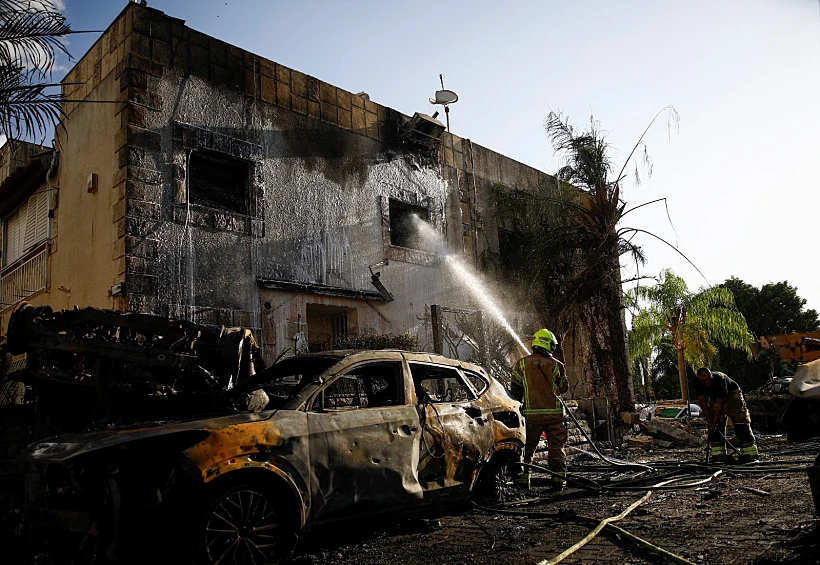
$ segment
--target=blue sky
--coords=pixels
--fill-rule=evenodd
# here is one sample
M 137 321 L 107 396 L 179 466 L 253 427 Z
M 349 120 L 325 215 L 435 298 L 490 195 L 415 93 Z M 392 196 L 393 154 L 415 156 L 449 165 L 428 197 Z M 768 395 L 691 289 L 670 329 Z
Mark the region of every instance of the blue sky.
M 757 286 L 787 279 L 808 302 L 808 306 L 820 310 L 820 266 L 816 225 L 820 202 L 820 0 L 731 0 L 515 1 L 451 0 L 447 2 L 372 1 L 150 0 L 149 5 L 184 20 L 191 27 L 356 93 L 364 90 L 375 101 L 409 114 L 436 110 L 426 101 L 439 86 L 438 73 L 461 98 L 451 109 L 452 132 L 552 174 L 559 166 L 541 126 L 550 109 L 565 111 L 576 126 L 584 126 L 592 112 L 608 133 L 619 166 L 652 117 L 663 107 L 673 104 L 680 116 L 680 128 L 669 133 L 662 122 L 646 137 L 654 162 L 653 175 L 639 187 L 629 181 L 624 194 L 630 205 L 667 197 L 674 230 L 662 205 L 648 206 L 628 216 L 624 224 L 652 232 L 678 245 L 714 285 L 733 275 Z M 64 0 L 64 11 L 74 29 L 105 29 L 127 3 L 123 0 Z M 638 236 L 649 257 L 648 274 L 670 267 L 696 289 L 707 282 L 672 250 L 646 236 Z M 69 50 L 79 59 L 97 35 L 72 35 Z

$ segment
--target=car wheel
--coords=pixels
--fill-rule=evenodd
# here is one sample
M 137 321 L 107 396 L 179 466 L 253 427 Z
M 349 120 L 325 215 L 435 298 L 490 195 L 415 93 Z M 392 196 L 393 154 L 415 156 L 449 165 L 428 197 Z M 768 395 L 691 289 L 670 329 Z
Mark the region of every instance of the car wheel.
M 283 504 L 284 497 L 275 489 L 258 481 L 248 482 L 230 481 L 213 490 L 207 498 L 199 536 L 202 543 L 202 560 L 204 564 L 237 565 L 273 564 L 283 562 L 292 551 L 295 540 L 292 524 L 288 517 L 287 509 Z
M 820 515 L 820 454 L 815 458 L 814 466 L 809 469 L 809 476 L 810 486 L 813 498 L 815 511 L 819 517 Z
M 516 472 L 522 472 L 523 468 L 509 465 L 515 460 L 511 457 L 503 456 L 494 459 L 487 463 L 481 470 L 473 492 L 473 497 L 478 500 L 488 500 L 494 502 L 504 501 L 506 496 L 510 493 L 510 488 L 508 485 L 512 478 L 512 474 Z

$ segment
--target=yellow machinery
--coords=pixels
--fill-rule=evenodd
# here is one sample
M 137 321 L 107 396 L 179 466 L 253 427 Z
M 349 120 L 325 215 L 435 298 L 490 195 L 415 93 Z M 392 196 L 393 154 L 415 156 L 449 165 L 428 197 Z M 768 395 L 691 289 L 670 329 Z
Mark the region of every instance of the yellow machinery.
M 820 331 L 815 332 L 807 332 L 775 335 L 761 336 L 758 342 L 752 345 L 752 351 L 755 359 L 768 359 L 771 364 L 804 363 L 815 360 L 820 359 Z
M 752 345 L 752 351 L 755 358 L 759 360 L 768 360 L 772 368 L 778 364 L 802 364 L 820 360 L 820 331 L 763 336 L 759 337 L 759 341 Z M 781 421 L 785 424 L 789 441 L 805 441 L 816 436 L 820 436 L 820 401 L 803 398 L 794 396 L 781 417 Z

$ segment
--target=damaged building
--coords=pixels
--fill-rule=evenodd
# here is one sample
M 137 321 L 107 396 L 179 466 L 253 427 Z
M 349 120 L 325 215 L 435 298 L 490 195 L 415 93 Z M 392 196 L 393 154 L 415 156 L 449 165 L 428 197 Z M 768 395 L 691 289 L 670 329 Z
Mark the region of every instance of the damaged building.
M 369 336 L 409 336 L 414 348 L 478 363 L 504 379 L 514 347 L 509 336 L 490 346 L 499 333 L 428 241 L 419 236 L 419 221 L 428 225 L 446 247 L 486 280 L 499 280 L 505 238 L 494 204 L 498 185 L 522 188 L 556 184 L 553 177 L 450 133 L 437 119 L 418 113 L 407 115 L 196 31 L 160 11 L 131 2 L 63 79 L 65 126 L 58 129 L 53 148 L 18 143 L 0 148 L 0 215 L 3 221 L 0 284 L 6 375 L 28 373 L 70 385 L 120 380 L 107 396 L 73 396 L 59 388 L 28 397 L 25 378 L 0 380 L 0 416 L 5 433 L 0 438 L 0 508 L 20 503 L 22 467 L 11 460 L 31 442 L 61 432 L 80 432 L 92 423 L 99 427 L 170 420 L 224 411 L 227 390 L 279 359 L 298 353 L 328 351 L 343 343 L 364 343 Z M 506 447 L 508 461 L 521 454 L 521 422 L 499 391 L 489 394 L 491 379 L 485 375 L 463 389 L 478 406 L 453 412 L 457 425 L 435 440 L 442 444 L 463 425 L 483 430 L 476 453 L 448 464 L 447 473 L 462 473 L 472 485 L 482 466 Z M 400 372 L 407 391 L 384 404 L 415 413 L 422 394 L 408 360 L 431 363 L 421 353 L 390 353 L 392 362 L 409 364 Z M 575 398 L 589 396 L 579 349 L 570 338 L 563 345 L 570 383 Z M 538 321 L 526 305 L 499 291 L 511 324 L 523 335 L 535 331 Z M 402 430 L 435 425 L 435 412 L 412 419 Z M 263 465 L 264 454 L 237 444 L 243 456 Z M 375 388 L 355 405 L 378 407 Z M 226 328 L 247 328 L 250 332 L 229 332 L 238 341 L 225 344 Z M 452 402 L 452 386 L 441 386 L 450 393 L 430 402 Z M 269 408 L 275 389 L 254 410 Z M 466 369 L 453 361 L 449 370 L 455 374 Z M 6 331 L 15 318 L 17 337 Z M 138 405 L 130 401 L 136 395 L 148 400 Z M 31 359 L 21 352 L 37 348 Z
M 371 334 L 409 334 L 418 338 L 420 349 L 435 349 L 430 310 L 434 304 L 456 311 L 477 309 L 465 292 L 415 234 L 412 217 L 428 222 L 470 267 L 491 275 L 499 263 L 499 231 L 494 212 L 493 189 L 497 184 L 524 187 L 553 181 L 548 175 L 452 134 L 437 120 L 421 114 L 409 116 L 309 76 L 186 27 L 184 21 L 131 2 L 63 80 L 65 128 L 58 131 L 54 150 L 46 148 L 7 176 L 0 187 L 4 227 L 2 286 L 4 327 L 11 307 L 19 300 L 60 309 L 84 306 L 156 314 L 207 324 L 252 328 L 267 363 L 294 352 L 328 350 L 341 339 Z M 532 331 L 533 320 L 526 313 L 512 318 L 522 332 Z M 569 358 L 570 379 L 580 380 Z

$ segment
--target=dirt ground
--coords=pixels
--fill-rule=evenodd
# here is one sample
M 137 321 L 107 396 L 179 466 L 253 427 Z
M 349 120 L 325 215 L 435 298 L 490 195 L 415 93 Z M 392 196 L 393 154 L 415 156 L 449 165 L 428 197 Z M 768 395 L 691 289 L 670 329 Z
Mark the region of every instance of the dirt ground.
M 534 564 L 554 557 L 583 538 L 602 519 L 617 515 L 646 492 L 632 492 L 598 494 L 569 486 L 561 493 L 549 493 L 545 476 L 535 475 L 533 488 L 526 493 L 509 485 L 505 490 L 502 504 L 492 498 L 481 503 L 496 507 L 484 511 L 471 503 L 441 516 L 385 522 L 378 525 L 352 524 L 347 529 L 318 533 L 298 543 L 293 565 L 418 565 L 434 563 L 483 565 Z M 647 500 L 616 525 L 694 563 L 719 565 L 820 564 L 820 521 L 815 514 L 806 473 L 767 472 L 743 476 L 729 471 L 708 485 L 682 490 L 655 490 Z M 561 563 L 572 564 L 659 564 L 668 562 L 605 528 L 596 538 Z M 815 441 L 814 453 L 793 453 L 798 444 L 789 444 L 780 436 L 760 436 L 761 466 L 810 464 L 820 449 Z M 636 462 L 700 461 L 704 450 L 691 448 L 617 454 Z M 14 560 L 0 545 L 0 561 L 27 565 L 57 562 L 43 555 L 31 560 Z M 571 462 L 569 470 L 591 467 L 598 461 Z M 741 487 L 763 490 L 769 495 L 750 492 Z
M 820 521 L 815 514 L 806 473 L 765 473 L 749 476 L 726 474 L 711 485 L 695 489 L 653 492 L 649 499 L 616 525 L 696 564 L 820 564 Z M 437 518 L 417 519 L 319 536 L 301 543 L 293 562 L 302 565 L 323 563 L 353 565 L 400 563 L 409 565 L 435 563 L 460 564 L 533 564 L 554 557 L 584 537 L 594 526 L 594 522 L 580 523 L 562 518 L 497 514 L 470 507 Z M 597 495 L 570 486 L 560 493 L 549 493 L 545 486 L 536 486 L 522 497 L 543 499 L 525 504 L 506 502 L 504 510 L 534 513 L 572 513 L 597 520 L 616 515 L 645 494 L 640 492 Z M 562 562 L 568 564 L 655 564 L 668 562 L 605 529 L 596 538 Z M 777 461 L 785 464 L 808 463 L 815 455 L 805 454 L 779 455 L 778 451 L 795 449 L 782 437 L 760 437 L 762 464 Z M 680 449 L 633 455 L 632 460 L 645 462 L 676 459 L 694 461 L 702 457 L 701 449 Z M 767 497 L 740 489 L 745 486 L 771 493 Z

